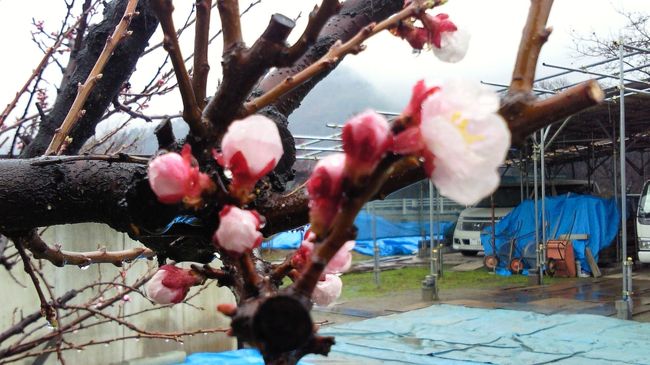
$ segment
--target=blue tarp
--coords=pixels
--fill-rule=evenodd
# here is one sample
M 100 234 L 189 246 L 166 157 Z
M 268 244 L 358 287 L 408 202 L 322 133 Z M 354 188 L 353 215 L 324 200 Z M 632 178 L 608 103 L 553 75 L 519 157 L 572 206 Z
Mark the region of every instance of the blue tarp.
M 596 260 L 600 251 L 611 244 L 617 233 L 619 228 L 620 217 L 619 210 L 614 199 L 605 199 L 587 195 L 569 194 L 555 197 L 546 197 L 545 202 L 546 220 L 547 224 L 546 231 L 546 239 L 554 239 L 563 234 L 588 234 L 588 240 L 572 240 L 576 259 L 580 261 L 583 271 L 591 272 L 584 253 L 585 247 L 589 247 Z M 507 267 L 511 240 L 515 239 L 513 257 L 523 258 L 526 269 L 535 266 L 535 250 L 534 239 L 535 225 L 534 202 L 528 199 L 514 209 L 497 223 L 495 227 L 496 242 L 495 243 L 496 253 L 499 258 L 499 267 Z M 493 255 L 491 227 L 488 227 L 481 235 L 481 239 L 486 255 Z M 538 205 L 539 213 L 538 223 L 540 239 L 542 226 L 541 217 L 541 201 Z
M 417 252 L 419 242 L 422 238 L 421 233 L 421 228 L 423 229 L 427 239 L 429 239 L 429 223 L 409 222 L 392 222 L 380 216 L 376 216 L 375 225 L 376 235 L 380 252 L 380 256 L 407 255 Z M 357 239 L 357 243 L 354 250 L 365 255 L 373 255 L 373 229 L 372 224 L 373 216 L 362 210 L 355 220 L 355 225 L 358 229 Z M 268 241 L 263 244 L 263 247 L 270 247 L 276 249 L 296 249 L 303 240 L 305 228 L 278 234 Z M 434 223 L 434 232 L 437 233 L 437 238 L 442 239 L 445 232 L 453 226 L 453 222 L 446 221 L 442 221 L 438 223 Z
M 451 305 L 434 305 L 423 309 L 361 321 L 323 327 L 318 334 L 326 336 L 335 336 L 336 342 L 327 359 L 317 355 L 309 355 L 302 360 L 301 364 L 339 363 L 372 365 L 389 364 L 501 364 L 507 365 L 559 363 L 567 365 L 600 364 L 648 364 L 650 360 L 650 324 L 586 314 L 560 314 L 546 315 L 524 311 L 470 308 Z M 245 364 L 263 365 L 262 358 L 256 350 L 240 350 L 231 352 L 190 355 L 184 365 Z

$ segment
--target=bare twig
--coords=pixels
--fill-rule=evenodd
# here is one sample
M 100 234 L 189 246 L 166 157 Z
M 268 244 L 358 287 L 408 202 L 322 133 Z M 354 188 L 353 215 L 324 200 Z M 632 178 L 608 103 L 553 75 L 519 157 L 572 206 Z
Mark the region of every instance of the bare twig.
M 59 48 L 67 37 L 75 31 L 75 30 L 85 18 L 88 13 L 99 1 L 96 1 L 92 8 L 86 9 L 77 21 L 67 29 L 64 33 L 60 34 L 56 42 L 51 47 L 47 48 L 43 57 L 30 76 L 16 94 L 13 100 L 8 104 L 0 115 L 0 127 L 17 104 L 20 98 L 26 91 L 32 82 L 43 70 L 47 65 L 49 60 L 52 56 Z
M 333 67 L 348 54 L 356 54 L 364 49 L 362 43 L 366 40 L 382 31 L 396 26 L 400 21 L 414 16 L 428 8 L 419 1 L 414 1 L 402 10 L 391 17 L 377 24 L 372 23 L 366 26 L 348 41 L 344 43 L 337 41 L 324 56 L 312 64 L 296 74 L 288 77 L 262 95 L 244 104 L 246 114 L 251 114 L 270 104 L 278 98 L 302 84 L 318 74 Z M 439 5 L 439 2 L 429 3 L 430 8 Z
M 137 14 L 135 11 L 138 0 L 129 0 L 123 17 L 111 36 L 107 38 L 105 46 L 91 71 L 83 85 L 79 85 L 79 91 L 73 103 L 60 128 L 56 131 L 52 140 L 45 153 L 47 155 L 59 153 L 68 135 L 78 120 L 86 112 L 82 108 L 95 85 L 102 76 L 102 72 L 104 67 L 108 61 L 117 45 L 122 39 L 131 33 L 127 30 L 132 18 Z
M 134 156 L 123 153 L 116 153 L 118 154 L 106 155 L 93 155 L 89 154 L 72 156 L 42 157 L 31 162 L 31 165 L 36 166 L 44 166 L 62 163 L 68 163 L 76 161 L 96 160 L 100 161 L 126 163 L 146 164 L 151 160 L 148 157 Z
M 24 271 L 30 276 L 40 301 L 40 314 L 46 318 L 46 319 L 52 326 L 57 327 L 57 323 L 56 312 L 54 308 L 46 299 L 40 287 L 40 282 L 36 275 L 32 266 L 31 260 L 25 251 L 22 238 L 14 240 L 14 244 L 20 255 L 24 265 Z
M 121 267 L 124 261 L 131 261 L 140 258 L 149 258 L 155 256 L 155 252 L 148 248 L 141 247 L 119 251 L 108 251 L 101 249 L 96 251 L 82 252 L 63 251 L 58 247 L 52 247 L 45 243 L 35 231 L 31 231 L 29 234 L 25 235 L 21 243 L 32 252 L 35 258 L 48 260 L 56 266 L 61 267 L 67 265 L 85 266 L 97 263 L 110 263 Z

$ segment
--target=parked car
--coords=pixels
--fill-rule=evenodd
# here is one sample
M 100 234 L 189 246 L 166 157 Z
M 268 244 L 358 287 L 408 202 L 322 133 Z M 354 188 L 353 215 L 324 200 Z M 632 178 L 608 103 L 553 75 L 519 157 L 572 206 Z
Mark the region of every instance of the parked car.
M 505 216 L 515 207 L 521 203 L 522 192 L 520 182 L 503 183 L 492 195 L 492 197 L 487 197 L 474 206 L 464 209 L 459 216 L 454 233 L 453 242 L 453 248 L 460 251 L 464 256 L 473 256 L 483 250 L 480 237 L 481 233 L 486 227 L 490 227 L 492 223 L 492 198 L 494 202 L 494 219 L 495 223 Z M 547 196 L 554 196 L 568 193 L 585 194 L 592 194 L 600 192 L 596 183 L 590 183 L 586 180 L 570 180 L 562 179 L 547 182 L 545 192 Z M 530 188 L 528 194 L 525 198 L 532 199 L 534 195 L 534 188 Z M 537 194 L 541 198 L 541 190 Z M 528 183 L 529 187 L 534 184 Z M 650 212 L 648 216 L 650 222 Z

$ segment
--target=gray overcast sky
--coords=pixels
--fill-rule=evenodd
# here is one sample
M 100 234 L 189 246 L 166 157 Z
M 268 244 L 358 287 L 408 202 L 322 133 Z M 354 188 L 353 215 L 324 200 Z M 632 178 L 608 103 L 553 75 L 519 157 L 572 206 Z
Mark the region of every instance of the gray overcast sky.
M 439 8 L 434 12 L 447 12 L 458 25 L 469 29 L 472 38 L 466 59 L 457 64 L 445 64 L 437 60 L 430 51 L 414 55 L 407 43 L 387 34 L 380 35 L 367 42 L 368 49 L 357 56 L 348 56 L 344 62 L 385 93 L 403 99 L 409 97 L 411 85 L 420 78 L 467 77 L 477 80 L 507 82 L 511 72 L 521 32 L 529 4 L 528 0 L 449 0 L 448 4 Z M 8 102 L 40 59 L 40 53 L 30 40 L 31 19 L 44 20 L 48 30 L 56 30 L 58 20 L 64 11 L 63 1 L 39 0 L 28 2 L 20 0 L 5 0 L 0 2 L 0 30 L 3 37 L 5 56 L 2 62 L 0 97 L 0 105 Z M 570 31 L 586 34 L 593 31 L 601 34 L 617 34 L 625 19 L 616 13 L 616 9 L 650 13 L 650 0 L 556 0 L 549 22 L 555 30 L 542 52 L 541 61 L 574 66 L 589 61 L 576 59 L 572 56 Z M 303 14 L 292 36 L 297 37 L 304 26 L 308 12 L 319 1 L 309 0 L 265 0 L 243 19 L 245 38 L 250 44 L 267 24 L 271 12 L 279 12 L 291 17 Z M 144 58 L 139 66 L 135 82 L 148 79 L 160 60 L 159 54 Z M 181 104 L 162 100 L 151 105 L 152 113 L 176 113 Z M 212 68 L 210 84 L 216 85 L 220 72 L 217 56 L 220 52 L 220 45 L 216 44 L 212 51 Z M 181 23 L 191 7 L 191 1 L 180 1 L 175 1 L 177 25 Z M 182 38 L 185 49 L 184 54 L 188 54 L 192 43 L 190 37 Z M 219 19 L 214 12 L 212 30 L 219 29 Z M 541 67 L 538 71 L 538 77 L 554 71 Z M 241 0 L 241 9 L 245 8 L 250 0 Z M 161 35 L 157 34 L 152 38 L 156 43 L 161 39 Z M 77 1 L 79 7 L 83 1 Z

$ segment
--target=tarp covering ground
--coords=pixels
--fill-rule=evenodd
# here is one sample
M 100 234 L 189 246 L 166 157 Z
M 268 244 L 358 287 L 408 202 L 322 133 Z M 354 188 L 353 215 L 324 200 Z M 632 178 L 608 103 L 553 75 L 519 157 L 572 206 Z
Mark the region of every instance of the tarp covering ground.
M 561 314 L 547 315 L 523 311 L 472 308 L 450 305 L 435 305 L 420 310 L 321 328 L 318 334 L 336 336 L 336 342 L 328 358 L 332 363 L 343 364 L 497 364 L 512 365 L 549 363 L 569 365 L 646 364 L 650 363 L 650 324 L 623 320 L 595 315 L 573 314 Z M 195 354 L 188 357 L 186 364 L 196 365 L 219 364 L 263 364 L 260 354 L 252 350 L 239 351 L 216 354 Z M 302 365 L 322 363 L 324 357 L 311 355 L 303 359 Z M 204 356 L 212 356 L 211 362 L 201 362 Z
M 591 272 L 585 256 L 585 247 L 589 247 L 597 262 L 600 251 L 610 245 L 616 236 L 619 228 L 620 218 L 619 210 L 614 199 L 605 199 L 587 195 L 566 194 L 561 196 L 545 198 L 546 226 L 546 239 L 554 239 L 564 234 L 587 235 L 587 240 L 577 239 L 572 240 L 576 260 L 579 260 L 583 271 Z M 535 267 L 535 219 L 534 200 L 525 200 L 495 225 L 495 244 L 493 249 L 491 227 L 487 228 L 481 235 L 481 239 L 486 255 L 493 255 L 496 248 L 496 254 L 499 258 L 499 266 L 503 268 L 508 266 L 511 248 L 511 240 L 515 239 L 512 257 L 522 258 L 526 268 Z M 538 203 L 538 225 L 540 241 L 542 236 L 541 199 Z
M 375 229 L 380 256 L 409 255 L 417 252 L 420 240 L 422 240 L 422 232 L 429 239 L 430 231 L 428 222 L 424 223 L 416 222 L 394 222 L 377 215 L 375 215 Z M 373 216 L 362 210 L 355 220 L 355 225 L 358 229 L 357 242 L 354 250 L 365 255 L 373 255 L 374 244 L 373 237 Z M 270 247 L 276 249 L 294 249 L 298 247 L 304 238 L 304 229 L 281 233 L 264 243 L 263 247 Z M 441 240 L 445 233 L 454 225 L 451 221 L 433 222 L 434 234 Z

